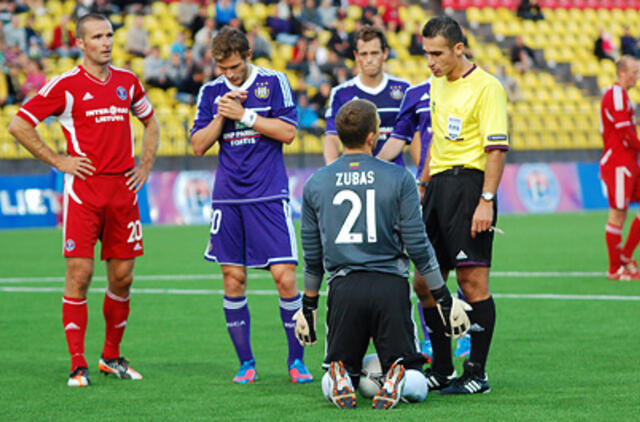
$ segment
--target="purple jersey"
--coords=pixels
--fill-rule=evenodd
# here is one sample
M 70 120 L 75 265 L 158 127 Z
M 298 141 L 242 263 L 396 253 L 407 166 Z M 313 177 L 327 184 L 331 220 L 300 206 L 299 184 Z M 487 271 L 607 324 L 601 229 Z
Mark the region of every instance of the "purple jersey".
M 406 90 L 391 136 L 392 137 L 411 143 L 415 132 L 419 129 L 421 142 L 420 159 L 417 170 L 416 176 L 419 177 L 423 169 L 425 162 L 429 145 L 432 137 L 432 132 L 430 112 L 430 94 L 431 76 L 427 81 L 415 86 L 413 86 Z
M 367 99 L 376 105 L 380 119 L 380 134 L 376 148 L 373 152 L 374 157 L 380 151 L 392 132 L 404 93 L 410 84 L 406 80 L 395 77 L 385 73 L 381 82 L 376 88 L 370 88 L 364 85 L 358 76 L 351 79 L 337 86 L 332 89 L 326 114 L 326 127 L 325 134 L 337 135 L 335 118 L 341 106 L 353 99 Z M 399 154 L 393 162 L 404 167 L 403 155 Z
M 265 136 L 237 121 L 226 119 L 219 139 L 220 147 L 218 160 L 219 164 L 215 179 L 211 203 L 246 203 L 289 198 L 288 181 L 282 151 L 283 143 Z M 293 92 L 287 78 L 283 73 L 249 65 L 249 77 L 239 88 L 231 84 L 224 75 L 206 84 L 201 88 L 197 101 L 197 109 L 190 135 L 207 126 L 217 114 L 217 103 L 224 94 L 232 90 L 241 90 L 248 91 L 247 98 L 242 105 L 265 118 L 277 118 L 297 127 L 297 115 Z

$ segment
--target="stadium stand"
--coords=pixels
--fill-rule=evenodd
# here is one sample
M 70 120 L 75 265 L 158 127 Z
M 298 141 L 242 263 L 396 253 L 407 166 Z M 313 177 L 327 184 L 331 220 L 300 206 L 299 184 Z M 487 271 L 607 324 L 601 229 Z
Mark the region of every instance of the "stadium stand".
M 442 0 L 442 9 L 460 19 L 468 28 L 466 34 L 474 62 L 492 72 L 503 66 L 507 77 L 514 81 L 520 92 L 518 100 L 509 104 L 513 150 L 594 149 L 601 147 L 598 112 L 600 91 L 615 80 L 615 64 L 608 60 L 599 61 L 593 54 L 594 43 L 604 23 L 616 48 L 625 26 L 630 26 L 633 37 L 639 37 L 640 0 L 539 0 L 545 19 L 535 21 L 518 18 L 515 13 L 520 0 Z M 277 18 L 289 23 L 302 16 L 313 16 L 301 0 L 282 0 L 267 3 L 236 1 L 237 20 L 231 23 L 241 26 L 266 42 L 268 54 L 256 59 L 255 63 L 287 73 L 296 95 L 305 95 L 311 100 L 319 91 L 319 81 L 329 80 L 333 85 L 349 77 L 353 62 L 348 54 L 340 55 L 334 46 L 359 27 L 367 1 L 352 1 L 347 6 L 339 2 L 334 27 L 323 27 L 320 21 L 298 21 L 300 28 L 278 33 Z M 215 67 L 204 49 L 198 51 L 194 28 L 181 25 L 178 18 L 185 12 L 187 1 L 154 1 L 136 8 L 112 6 L 110 17 L 115 27 L 113 54 L 114 66 L 129 68 L 144 78 L 144 59 L 126 53 L 127 32 L 136 22 L 136 13 L 143 13 L 142 25 L 148 36 L 148 45 L 159 47 L 161 59 L 169 60 L 179 33 L 185 33 L 183 60 L 188 78 L 196 67 L 203 69 L 205 81 L 215 77 Z M 21 86 L 26 79 L 23 63 L 25 57 L 43 61 L 47 79 L 73 67 L 80 59 L 59 56 L 43 50 L 50 44 L 56 27 L 64 15 L 74 16 L 78 13 L 76 0 L 51 0 L 44 2 L 45 11 L 17 13 L 20 24 L 24 28 L 29 16 L 33 16 L 32 30 L 41 38 L 42 49 L 22 52 L 3 44 L 2 66 L 8 82 Z M 419 2 L 381 0 L 373 24 L 384 25 L 389 16 L 386 8 L 395 7 L 401 25 L 396 32 L 388 31 L 388 42 L 393 54 L 387 63 L 387 71 L 417 83 L 430 76 L 425 57 L 410 54 L 410 47 L 417 29 L 440 8 L 427 9 Z M 159 156 L 193 155 L 188 143 L 188 131 L 194 114 L 193 95 L 185 95 L 177 82 L 172 88 L 164 89 L 147 86 L 149 97 L 158 114 L 162 127 Z M 516 35 L 536 52 L 540 60 L 532 70 L 521 73 L 511 62 L 509 52 Z M 285 147 L 285 153 L 322 153 L 322 139 L 317 133 L 300 131 L 296 141 Z M 14 159 L 32 157 L 5 130 L 0 135 L 0 158 Z M 49 146 L 64 152 L 65 142 L 58 124 L 52 121 L 38 126 L 38 131 Z M 7 95 L 3 99 L 0 85 L 0 99 L 4 104 L 0 113 L 0 123 L 6 127 L 23 98 Z M 204 17 L 215 17 L 215 3 L 200 6 Z M 295 53 L 303 54 L 302 66 L 290 66 Z M 631 99 L 640 103 L 640 89 L 630 90 Z M 134 128 L 137 138 L 142 134 L 142 125 L 135 121 Z M 207 153 L 217 155 L 217 146 Z M 73 20 L 67 28 L 73 30 Z M 197 86 L 201 81 L 190 81 Z

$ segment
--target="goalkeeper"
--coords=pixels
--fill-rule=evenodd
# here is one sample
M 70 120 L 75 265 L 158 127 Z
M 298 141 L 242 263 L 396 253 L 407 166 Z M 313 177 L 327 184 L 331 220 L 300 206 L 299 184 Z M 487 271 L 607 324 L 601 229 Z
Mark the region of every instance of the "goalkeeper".
M 337 131 L 345 153 L 334 162 L 314 173 L 305 186 L 303 196 L 301 236 L 305 263 L 303 308 L 295 314 L 297 336 L 304 346 L 316 343 L 316 316 L 319 290 L 325 270 L 329 273 L 329 287 L 327 322 L 327 348 L 323 367 L 329 369 L 323 378 L 322 386 L 325 397 L 341 408 L 355 408 L 357 387 L 363 357 L 372 338 L 386 376 L 381 389 L 374 397 L 374 409 L 390 409 L 403 397 L 413 402 L 424 400 L 428 392 L 427 381 L 421 370 L 425 360 L 418 350 L 414 324 L 411 318 L 410 290 L 408 281 L 409 259 L 403 251 L 407 251 L 424 280 L 425 286 L 436 300 L 442 322 L 449 335 L 462 336 L 470 326 L 465 303 L 451 296 L 443 280 L 420 213 L 418 193 L 413 176 L 405 169 L 372 157 L 379 132 L 379 119 L 375 105 L 367 100 L 356 99 L 348 102 L 339 110 L 336 119 Z

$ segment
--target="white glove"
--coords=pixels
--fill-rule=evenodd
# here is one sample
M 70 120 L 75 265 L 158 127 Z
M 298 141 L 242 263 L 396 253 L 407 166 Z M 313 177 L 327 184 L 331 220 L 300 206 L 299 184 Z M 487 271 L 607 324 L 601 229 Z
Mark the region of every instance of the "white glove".
M 472 310 L 472 307 L 467 303 L 455 297 L 451 297 L 452 300 L 449 305 L 446 300 L 436 305 L 445 327 L 445 333 L 446 335 L 455 339 L 465 336 L 469 329 L 471 324 L 468 316 L 466 312 Z
M 317 307 L 318 297 L 310 298 L 305 295 L 303 298 L 303 306 L 293 315 L 292 320 L 296 322 L 295 329 L 294 331 L 299 342 L 302 346 L 311 346 L 317 342 L 316 326 L 317 322 Z

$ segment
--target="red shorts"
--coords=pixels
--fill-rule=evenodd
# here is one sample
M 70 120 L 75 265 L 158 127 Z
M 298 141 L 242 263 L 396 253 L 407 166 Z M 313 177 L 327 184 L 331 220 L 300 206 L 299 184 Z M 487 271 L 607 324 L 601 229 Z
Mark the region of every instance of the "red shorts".
M 636 168 L 630 166 L 626 166 L 622 164 L 608 163 L 600 168 L 600 175 L 607 188 L 607 195 L 610 208 L 622 210 L 626 210 L 630 203 L 640 201 L 640 171 Z
M 86 181 L 67 174 L 65 178 L 64 200 L 63 253 L 64 257 L 94 257 L 94 249 L 97 239 L 101 239 L 101 260 L 112 258 L 130 259 L 143 254 L 143 242 L 137 195 L 126 186 L 126 176 L 121 175 L 98 175 L 89 177 Z

